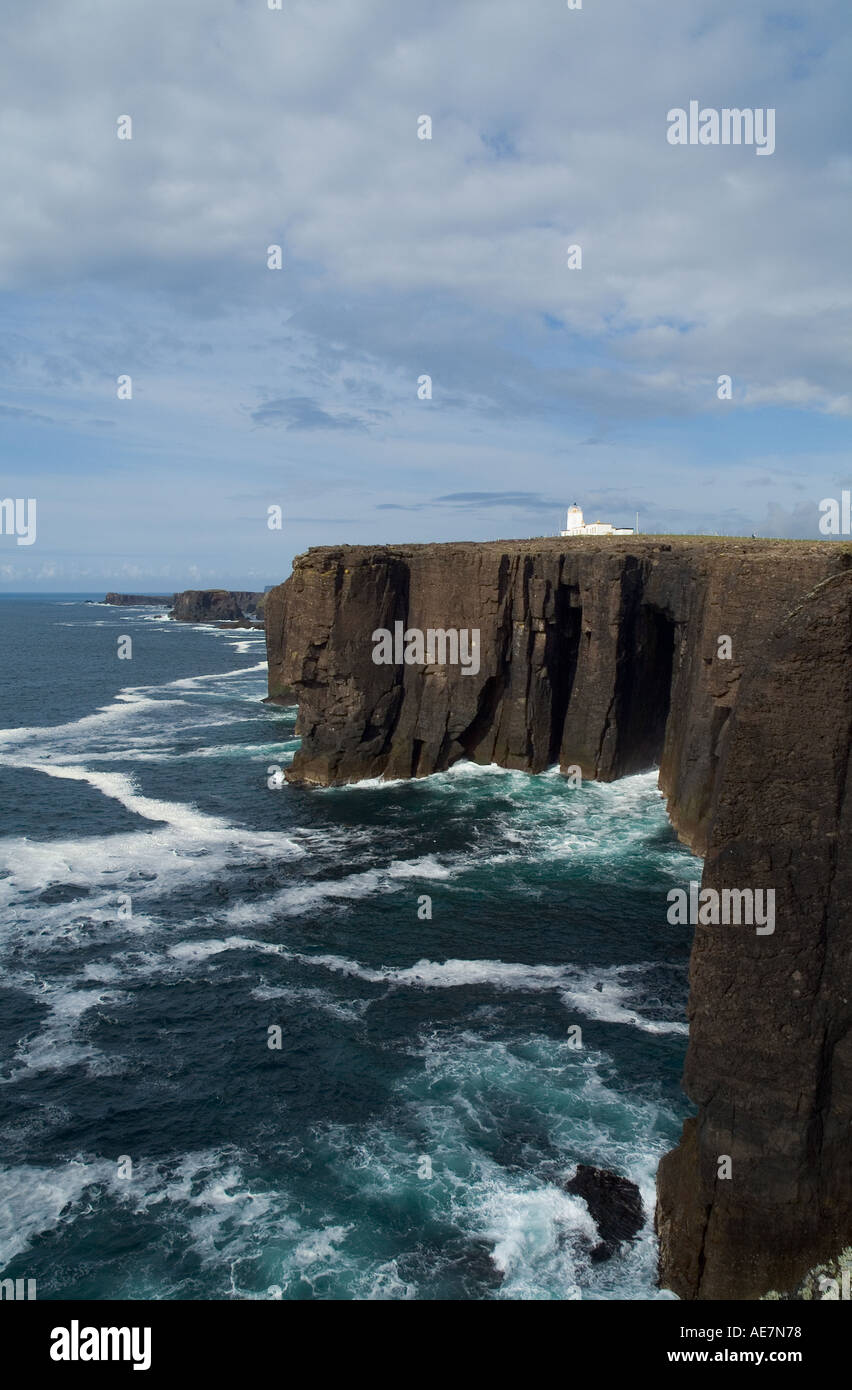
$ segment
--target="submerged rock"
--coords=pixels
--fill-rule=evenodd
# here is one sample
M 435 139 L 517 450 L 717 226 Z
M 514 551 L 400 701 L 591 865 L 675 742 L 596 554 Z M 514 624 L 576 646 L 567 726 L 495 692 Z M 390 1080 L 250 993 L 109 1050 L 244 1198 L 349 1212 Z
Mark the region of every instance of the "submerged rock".
M 609 1258 L 615 1254 L 622 1242 L 632 1239 L 643 1226 L 645 1216 L 639 1189 L 635 1183 L 613 1172 L 580 1163 L 574 1177 L 561 1183 L 564 1190 L 579 1196 L 584 1200 L 597 1227 L 601 1239 L 591 1252 L 592 1260 L 598 1262 Z

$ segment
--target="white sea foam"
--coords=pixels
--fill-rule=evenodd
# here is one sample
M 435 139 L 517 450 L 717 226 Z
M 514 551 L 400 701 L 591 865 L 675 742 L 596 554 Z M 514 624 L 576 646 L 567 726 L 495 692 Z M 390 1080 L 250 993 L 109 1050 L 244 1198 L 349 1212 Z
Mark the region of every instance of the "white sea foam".
M 652 965 L 590 968 L 585 969 L 571 965 L 527 965 L 496 960 L 450 960 L 435 962 L 424 959 L 407 968 L 383 966 L 374 970 L 339 955 L 299 956 L 303 962 L 373 983 L 424 989 L 441 989 L 476 986 L 489 986 L 502 991 L 535 993 L 556 990 L 568 1009 L 601 1021 L 630 1025 L 647 1032 L 686 1034 L 688 1030 L 686 1023 L 646 1019 L 627 1003 L 642 989 L 632 978 Z
M 87 754 L 102 751 L 97 744 L 107 738 L 126 745 L 129 737 L 138 739 L 138 733 L 128 736 L 127 721 L 137 725 L 151 720 L 161 740 L 164 717 L 193 707 L 184 697 L 167 694 L 184 690 L 188 695 L 204 689 L 209 682 L 218 682 L 231 688 L 231 694 L 238 693 L 244 677 L 266 671 L 268 664 L 264 661 L 248 667 L 173 680 L 164 684 L 122 688 L 111 702 L 76 720 L 54 725 L 24 727 L 0 730 L 0 747 L 26 749 L 36 758 L 68 751 L 76 758 L 85 758 Z M 210 714 L 198 728 L 231 722 Z M 176 732 L 185 733 L 187 725 L 181 723 L 179 731 L 173 723 L 165 739 L 174 739 Z
M 173 708 L 186 704 L 181 700 L 157 699 L 141 695 L 132 690 L 125 690 L 118 694 L 113 703 L 75 721 L 51 726 L 37 726 L 0 730 L 0 744 L 12 745 L 38 741 L 54 744 L 64 737 L 72 736 L 78 746 L 80 741 L 116 722 L 126 720 L 155 709 L 160 712 L 165 708 Z
M 523 1277 L 530 1266 L 539 1263 L 543 1257 L 557 1253 L 560 1235 L 568 1231 L 586 1236 L 591 1243 L 596 1239 L 597 1228 L 584 1202 L 552 1186 L 543 1186 L 525 1191 L 506 1191 L 507 1183 L 494 1183 L 486 1195 L 479 1213 L 480 1230 L 493 1244 L 492 1259 L 497 1269 L 514 1284 Z M 565 1298 L 582 1297 L 571 1269 L 565 1284 Z
M 17 1083 L 24 1076 L 50 1070 L 63 1070 L 84 1064 L 91 1074 L 109 1074 L 122 1068 L 121 1059 L 108 1059 L 88 1042 L 79 1041 L 77 1031 L 81 1018 L 93 1008 L 105 1008 L 123 1001 L 126 996 L 116 991 L 88 990 L 53 984 L 39 987 L 36 996 L 40 1003 L 48 1005 L 50 1012 L 33 1037 L 19 1043 L 11 1062 L 11 1071 L 9 1077 L 0 1077 L 0 1085 Z M 9 983 L 26 983 L 13 977 Z
M 402 1278 L 397 1259 L 390 1259 L 371 1268 L 359 1278 L 353 1291 L 353 1297 L 368 1301 L 414 1301 L 417 1296 L 417 1288 L 415 1284 Z
M 305 851 L 292 836 L 283 832 L 249 831 L 177 803 L 165 803 L 162 824 L 148 830 L 62 840 L 38 841 L 12 837 L 0 841 L 0 866 L 9 876 L 0 879 L 0 904 L 10 905 L 21 892 L 39 894 L 46 884 L 78 884 L 96 889 L 97 897 L 68 904 L 51 918 L 55 925 L 88 914 L 115 917 L 120 895 L 129 892 L 134 899 L 134 917 L 137 896 L 144 902 L 146 895 L 185 890 L 214 879 L 232 866 L 302 858 Z M 16 921 L 29 911 L 44 914 L 45 907 L 36 898 L 24 905 L 18 898 L 14 916 L 5 925 L 14 932 Z M 150 875 L 150 879 L 128 880 L 128 866 L 136 873 Z
M 450 880 L 454 875 L 453 867 L 441 864 L 434 856 L 424 856 L 418 859 L 393 861 L 383 868 L 370 869 L 334 880 L 304 881 L 291 885 L 264 899 L 239 903 L 225 913 L 224 920 L 231 925 L 268 922 L 276 914 L 296 914 L 333 900 L 349 902 L 377 894 L 398 891 L 398 886 L 412 880 Z
M 177 679 L 169 682 L 162 688 L 167 689 L 171 688 L 193 690 L 198 686 L 210 681 L 228 681 L 245 677 L 245 676 L 267 671 L 267 661 L 262 661 L 252 666 L 224 672 L 210 673 L 192 677 Z
M 191 1247 L 204 1263 L 217 1268 L 250 1249 L 255 1231 L 259 1228 L 265 1240 L 284 1236 L 306 1240 L 297 1222 L 286 1214 L 286 1195 L 278 1191 L 254 1191 L 243 1177 L 240 1152 L 228 1147 L 184 1154 L 177 1162 L 156 1163 L 143 1157 L 134 1158 L 132 1182 L 119 1177 L 117 1162 L 82 1156 L 51 1168 L 17 1167 L 0 1169 L 0 1270 L 29 1245 L 34 1237 L 67 1225 L 93 1209 L 88 1203 L 107 1197 L 131 1207 L 137 1216 L 162 1208 L 166 1224 L 181 1223 Z
M 71 1208 L 80 1202 L 85 1191 L 94 1183 L 108 1181 L 115 1172 L 115 1164 L 103 1160 L 93 1163 L 78 1159 L 55 1167 L 40 1168 L 27 1165 L 0 1169 L 0 1273 L 14 1257 L 26 1249 L 35 1236 L 74 1219 Z
M 234 936 L 226 939 L 186 942 L 182 942 L 168 948 L 167 955 L 176 960 L 190 962 L 203 962 L 215 956 L 231 950 L 255 950 L 262 953 L 283 954 L 281 948 L 271 944 L 257 942 L 249 939 Z
M 86 782 L 105 796 L 117 801 L 130 811 L 145 819 L 167 824 L 177 829 L 187 838 L 208 838 L 221 835 L 232 828 L 224 818 L 209 816 L 184 803 L 154 799 L 139 794 L 131 777 L 121 772 L 95 772 L 80 766 L 28 763 L 22 765 L 51 777 Z
M 305 1275 L 311 1268 L 319 1264 L 323 1266 L 323 1272 L 327 1273 L 330 1260 L 338 1255 L 337 1246 L 344 1241 L 352 1226 L 331 1226 L 312 1232 L 300 1241 L 292 1252 L 291 1259 L 296 1268 Z
M 119 754 L 114 750 L 106 752 L 90 752 L 80 756 L 79 766 L 92 762 L 133 762 L 159 764 L 195 763 L 199 760 L 213 759 L 236 760 L 282 759 L 278 755 L 287 750 L 292 755 L 299 743 L 298 739 L 255 744 L 240 744 L 218 743 L 179 752 L 165 750 L 175 741 L 171 738 L 150 738 L 144 741 L 149 745 L 160 745 L 164 751 L 153 751 L 151 746 L 143 746 L 141 739 L 138 746 L 124 747 Z M 230 717 L 207 721 L 202 727 L 207 730 L 216 725 L 226 726 L 232 723 Z M 42 765 L 22 762 L 18 765 L 43 770 Z M 182 726 L 181 733 L 185 734 L 189 726 Z M 77 760 L 72 758 L 69 765 L 77 765 Z
M 261 985 L 251 991 L 251 997 L 261 1001 L 279 1002 L 284 1005 L 306 1005 L 348 1024 L 360 1022 L 371 1001 L 367 999 L 344 999 L 336 997 L 325 990 L 318 988 L 292 986 L 277 988 L 271 986 Z
M 646 1018 L 637 1009 L 642 993 L 642 974 L 658 967 L 653 963 L 604 967 L 580 967 L 573 965 L 531 965 L 493 960 L 450 959 L 440 962 L 423 959 L 408 967 L 369 967 L 335 954 L 292 952 L 279 943 L 263 942 L 242 936 L 183 942 L 169 948 L 169 956 L 182 961 L 203 961 L 232 949 L 272 955 L 368 983 L 394 988 L 445 989 L 484 986 L 504 992 L 535 993 L 555 991 L 569 1011 L 595 1020 L 631 1026 L 652 1034 L 687 1034 L 687 1023 Z
M 612 784 L 588 782 L 574 789 L 556 766 L 538 774 L 463 761 L 446 770 L 415 781 L 376 778 L 321 790 L 324 795 L 362 791 L 391 791 L 405 786 L 407 794 L 443 803 L 449 799 L 453 815 L 476 818 L 484 797 L 496 796 L 509 806 L 492 819 L 488 842 L 477 855 L 476 867 L 545 862 L 594 864 L 598 870 L 623 870 L 637 854 L 645 861 L 653 859 L 660 874 L 677 882 L 683 878 L 684 865 L 696 863 L 689 850 L 670 839 L 658 841 L 663 804 L 656 771 L 638 774 Z

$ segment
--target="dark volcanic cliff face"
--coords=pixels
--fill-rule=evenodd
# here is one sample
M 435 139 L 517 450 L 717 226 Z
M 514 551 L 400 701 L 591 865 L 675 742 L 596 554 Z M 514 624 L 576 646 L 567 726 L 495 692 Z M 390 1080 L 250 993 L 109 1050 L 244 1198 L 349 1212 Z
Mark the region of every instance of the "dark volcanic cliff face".
M 174 605 L 170 614 L 174 620 L 195 623 L 224 621 L 241 621 L 250 613 L 258 613 L 262 615 L 264 595 L 253 591 L 230 591 L 213 589 L 198 591 L 183 591 L 174 595 Z
M 605 538 L 438 546 L 317 548 L 296 559 L 293 576 L 266 597 L 270 697 L 296 691 L 302 745 L 288 776 L 323 785 L 377 776 L 420 776 L 464 758 L 537 772 L 556 761 L 604 781 L 660 765 L 660 783 L 679 836 L 705 857 L 704 887 L 776 889 L 776 930 L 762 937 L 746 926 L 698 926 L 692 960 L 686 1088 L 700 1110 L 659 1170 L 658 1201 L 662 1283 L 684 1297 L 750 1297 L 795 1284 L 810 1266 L 852 1242 L 852 1042 L 848 996 L 850 945 L 843 923 L 848 827 L 846 772 L 852 711 L 849 547 L 815 543 Z M 466 673 L 461 665 L 376 665 L 372 633 L 400 621 L 408 628 L 479 629 L 480 670 Z M 732 1158 L 731 1179 L 716 1177 L 722 1155 Z
M 762 657 L 745 671 L 720 768 L 703 878 L 704 886 L 751 885 L 775 889 L 776 934 L 762 939 L 737 927 L 697 928 L 691 961 L 690 1036 L 684 1082 L 700 1113 L 686 1124 L 681 1144 L 661 1164 L 658 1181 L 658 1225 L 662 1268 L 675 1291 L 713 1299 L 794 1287 L 810 1266 L 849 1245 L 852 1234 L 852 939 L 847 906 L 852 885 L 848 764 L 852 734 L 852 575 L 846 571 L 812 588 L 774 628 Z M 718 1182 L 716 1158 L 723 1153 L 733 1156 L 733 1179 Z

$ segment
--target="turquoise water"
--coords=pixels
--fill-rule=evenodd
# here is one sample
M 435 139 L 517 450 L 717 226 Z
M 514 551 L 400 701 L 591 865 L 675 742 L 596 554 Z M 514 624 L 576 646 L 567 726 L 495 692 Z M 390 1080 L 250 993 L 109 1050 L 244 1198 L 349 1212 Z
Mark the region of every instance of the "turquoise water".
M 173 625 L 158 610 L 120 610 L 60 598 L 0 601 L 4 664 L 0 686 L 0 1277 L 37 1277 L 39 1298 L 657 1298 L 652 1218 L 655 1165 L 677 1138 L 687 1104 L 681 1092 L 689 931 L 666 923 L 666 891 L 698 875 L 698 862 L 674 839 L 652 774 L 573 790 L 554 770 L 537 777 L 467 764 L 426 780 L 322 790 L 267 785 L 295 753 L 295 711 L 266 706 L 263 633 Z M 640 1237 L 614 1259 L 593 1265 L 594 1228 L 584 1203 L 559 1186 L 579 1160 L 616 1169 L 640 1184 L 649 1218 Z M 133 637 L 133 660 L 116 659 L 117 637 Z

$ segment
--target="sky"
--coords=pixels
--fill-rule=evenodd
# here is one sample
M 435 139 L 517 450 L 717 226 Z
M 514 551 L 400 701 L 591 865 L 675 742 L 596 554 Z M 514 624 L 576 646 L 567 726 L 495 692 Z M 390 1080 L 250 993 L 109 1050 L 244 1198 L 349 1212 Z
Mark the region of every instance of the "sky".
M 258 589 L 288 577 L 293 556 L 314 545 L 503 539 L 556 534 L 574 500 L 590 518 L 662 532 L 819 536 L 819 501 L 851 486 L 852 342 L 850 263 L 852 32 L 848 0 L 783 5 L 723 0 L 523 0 L 283 0 L 280 11 L 264 0 L 0 0 L 0 498 L 37 499 L 36 541 L 0 533 L 0 590 L 154 592 L 215 585 Z M 668 112 L 694 100 L 703 108 L 775 109 L 775 152 L 761 156 L 753 145 L 672 145 Z M 132 399 L 119 399 L 118 377 L 131 377 Z M 719 399 L 719 376 L 731 376 L 731 399 Z M 268 247 L 278 245 L 282 269 L 268 268 Z M 269 507 L 281 507 L 281 529 L 269 528 Z M 571 269 L 568 247 L 580 246 L 582 265 Z M 417 395 L 422 377 L 431 377 L 431 400 Z

